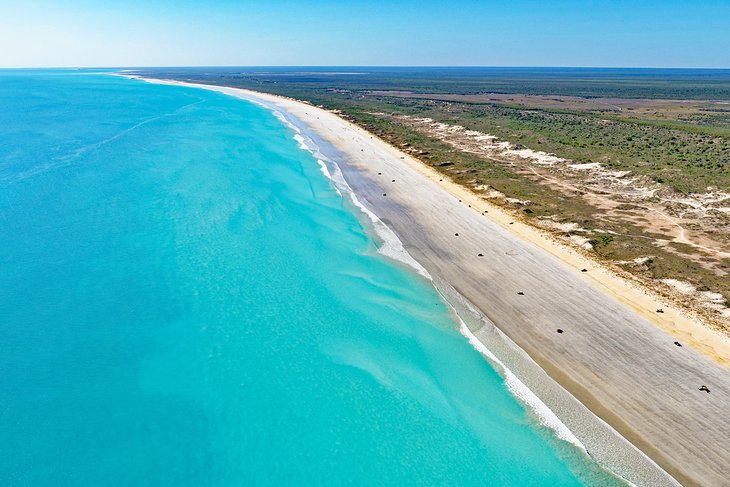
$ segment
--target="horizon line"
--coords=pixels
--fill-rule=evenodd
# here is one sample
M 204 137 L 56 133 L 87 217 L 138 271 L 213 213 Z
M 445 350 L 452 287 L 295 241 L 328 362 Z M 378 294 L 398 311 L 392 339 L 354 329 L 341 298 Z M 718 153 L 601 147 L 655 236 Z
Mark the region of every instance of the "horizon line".
M 22 69 L 145 69 L 176 68 L 414 68 L 463 69 L 468 68 L 477 69 L 481 68 L 498 69 L 604 69 L 669 70 L 730 70 L 730 66 L 726 67 L 704 67 L 700 66 L 688 67 L 664 66 L 586 66 L 564 65 L 435 65 L 397 65 L 393 64 L 379 65 L 370 64 L 364 65 L 347 65 L 333 64 L 317 65 L 297 64 L 257 65 L 215 64 L 211 65 L 199 64 L 189 65 L 141 65 L 135 66 L 131 65 L 123 66 L 82 65 L 50 66 L 0 66 L 1 70 Z

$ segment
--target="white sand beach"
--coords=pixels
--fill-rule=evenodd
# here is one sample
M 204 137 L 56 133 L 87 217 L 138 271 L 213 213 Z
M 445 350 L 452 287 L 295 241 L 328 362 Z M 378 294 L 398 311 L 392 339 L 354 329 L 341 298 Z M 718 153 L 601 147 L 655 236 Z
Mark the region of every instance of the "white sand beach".
M 600 266 L 597 262 L 551 239 L 547 234 L 513 219 L 509 214 L 449 180 L 431 168 L 331 112 L 295 100 L 234 88 L 188 84 L 256 101 L 287 114 L 340 153 L 338 162 L 345 178 L 363 204 L 397 234 L 405 248 L 436 281 L 448 284 L 477 308 L 564 389 L 684 485 L 726 486 L 730 475 L 730 342 L 694 318 L 660 300 L 658 296 Z M 590 449 L 592 430 L 578 431 L 580 418 L 560 410 L 559 401 L 540 396 Z M 489 330 L 476 323 L 467 323 L 476 338 L 488 341 Z M 179 82 L 154 80 L 159 83 L 184 84 Z M 698 390 L 705 384 L 711 393 Z

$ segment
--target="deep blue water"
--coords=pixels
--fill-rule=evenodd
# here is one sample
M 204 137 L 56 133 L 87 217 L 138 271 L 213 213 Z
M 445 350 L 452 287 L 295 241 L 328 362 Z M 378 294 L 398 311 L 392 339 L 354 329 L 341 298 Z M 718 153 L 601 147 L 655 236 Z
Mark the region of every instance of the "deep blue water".
M 426 280 L 381 256 L 359 215 L 338 195 L 311 155 L 299 148 L 290 129 L 265 109 L 224 95 L 196 89 L 156 85 L 99 74 L 64 71 L 1 71 L 0 80 L 0 485 L 469 485 L 604 485 L 611 482 L 580 451 L 552 437 L 508 391 L 502 378 L 460 333 L 447 308 Z

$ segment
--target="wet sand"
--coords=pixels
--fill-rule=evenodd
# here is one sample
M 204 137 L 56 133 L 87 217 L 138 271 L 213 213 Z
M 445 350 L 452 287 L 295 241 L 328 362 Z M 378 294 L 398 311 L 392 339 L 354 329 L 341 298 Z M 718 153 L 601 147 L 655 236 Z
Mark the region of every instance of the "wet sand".
M 337 150 L 344 176 L 361 201 L 396 233 L 408 251 L 437 280 L 447 283 L 474 305 L 565 389 L 684 485 L 727 486 L 730 473 L 730 348 L 726 340 L 646 292 L 528 226 L 512 220 L 509 215 L 449 181 L 436 172 L 360 128 L 331 113 L 294 100 L 229 88 L 204 86 L 209 89 L 260 102 L 287 113 Z M 487 324 L 469 324 L 476 338 L 488 334 Z M 712 393 L 698 390 L 705 383 Z M 655 316 L 659 306 L 666 312 Z

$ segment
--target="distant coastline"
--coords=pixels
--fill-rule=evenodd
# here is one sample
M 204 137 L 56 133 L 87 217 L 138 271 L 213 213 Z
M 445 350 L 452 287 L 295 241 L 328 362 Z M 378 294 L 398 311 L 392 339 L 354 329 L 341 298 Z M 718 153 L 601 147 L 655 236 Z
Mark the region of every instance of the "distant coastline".
M 173 81 L 148 80 L 150 81 L 210 89 L 256 102 L 292 117 L 348 160 L 342 166 L 346 177 L 358 195 L 382 218 L 377 196 L 390 185 L 378 182 L 377 175 L 385 170 L 399 172 L 391 174 L 399 180 L 411 178 L 409 182 L 422 186 L 420 190 L 413 189 L 410 194 L 390 192 L 386 198 L 416 213 L 423 201 L 419 201 L 419 196 L 432 204 L 447 205 L 466 219 L 462 224 L 470 224 L 474 221 L 490 222 L 486 232 L 494 232 L 496 227 L 502 228 L 500 238 L 517 239 L 509 245 L 528 246 L 524 249 L 539 247 L 539 258 L 551 260 L 558 256 L 560 272 L 576 276 L 569 278 L 600 290 L 597 296 L 613 296 L 595 299 L 614 301 L 613 305 L 605 303 L 610 309 L 608 316 L 623 313 L 629 321 L 638 320 L 630 325 L 644 328 L 643 333 L 651 334 L 650 341 L 662 340 L 663 333 L 638 316 L 649 318 L 656 303 L 653 298 L 608 272 L 602 270 L 578 254 L 574 254 L 525 225 L 512 222 L 509 216 L 498 208 L 481 201 L 465 189 L 447 181 L 422 164 L 357 127 L 331 113 L 298 101 L 270 95 L 232 88 L 184 83 Z M 497 314 L 470 292 L 470 277 L 475 278 L 478 285 L 489 277 L 477 275 L 454 278 L 453 269 L 446 268 L 450 263 L 447 254 L 441 255 L 433 246 L 429 250 L 432 255 L 423 254 L 424 249 L 418 247 L 419 236 L 391 214 L 385 214 L 387 221 L 403 241 L 410 253 L 434 275 L 437 282 L 442 282 L 478 305 L 482 312 L 532 357 L 545 370 L 574 396 L 635 444 L 683 484 L 703 484 L 710 485 L 724 474 L 721 465 L 697 478 L 685 472 L 699 470 L 686 455 L 680 462 L 675 457 L 684 454 L 668 451 L 662 442 L 651 438 L 671 438 L 674 434 L 679 441 L 695 444 L 690 449 L 707 442 L 707 438 L 687 436 L 682 424 L 670 424 L 657 430 L 652 418 L 641 418 L 645 413 L 640 410 L 621 411 L 621 397 L 629 394 L 637 386 L 620 381 L 603 388 L 612 391 L 619 403 L 610 403 L 583 381 L 564 363 L 546 359 L 545 353 L 562 353 L 560 341 L 548 342 L 543 339 L 539 345 L 510 329 L 510 323 L 504 321 L 503 313 L 516 317 L 512 311 L 519 301 L 510 296 L 503 304 L 508 308 Z M 642 380 L 666 381 L 672 367 L 683 367 L 675 359 L 663 357 L 664 353 L 659 349 L 654 351 L 641 344 L 649 360 L 667 361 L 664 367 L 637 373 Z M 708 373 L 717 375 L 719 381 L 726 380 L 726 369 L 696 354 L 691 365 L 695 371 L 698 365 Z M 690 336 L 697 337 L 700 330 L 692 320 L 682 317 L 678 310 L 667 309 L 667 313 L 676 313 L 679 330 L 685 329 Z M 698 402 L 697 421 L 712 422 L 723 404 L 717 404 L 704 411 Z M 489 343 L 489 335 L 495 335 L 480 324 L 471 323 L 470 327 L 480 341 L 494 345 L 494 339 Z M 600 370 L 607 365 L 598 356 L 584 358 L 592 370 Z M 450 224 L 432 214 L 428 224 L 443 231 Z M 673 406 L 661 400 L 661 391 L 645 391 L 667 410 Z M 725 446 L 719 439 L 722 434 L 719 430 L 715 454 L 722 456 Z M 611 348 L 623 345 L 621 343 L 607 344 L 603 352 L 611 356 Z M 628 374 L 636 374 L 637 364 L 625 364 Z M 591 266 L 591 272 L 580 274 L 576 270 L 585 265 Z M 611 465 L 612 469 L 622 474 L 621 468 L 631 470 L 625 465 Z M 577 421 L 573 418 L 566 421 L 572 430 Z M 697 340 L 706 344 L 713 337 L 707 336 Z M 595 333 L 592 329 L 585 329 L 586 339 Z M 435 242 L 443 249 L 453 244 Z M 455 262 L 454 267 L 464 266 L 462 262 Z M 605 314 L 598 308 L 589 311 Z M 441 188 L 436 194 L 432 192 L 434 187 Z M 722 402 L 726 398 L 714 396 Z M 459 243 L 467 240 L 460 237 Z

